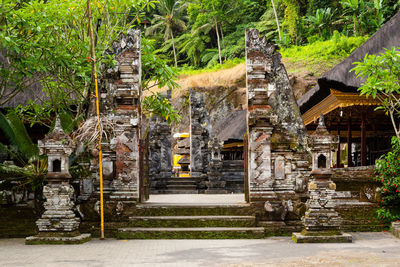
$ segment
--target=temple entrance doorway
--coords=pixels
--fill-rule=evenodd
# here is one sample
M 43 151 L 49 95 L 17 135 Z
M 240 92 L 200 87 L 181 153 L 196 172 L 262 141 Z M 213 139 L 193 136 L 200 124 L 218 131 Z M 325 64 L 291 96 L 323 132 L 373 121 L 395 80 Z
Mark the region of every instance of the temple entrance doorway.
M 246 119 L 247 110 L 240 109 L 232 111 L 216 123 L 210 124 L 207 112 L 204 108 L 203 96 L 197 92 L 190 91 L 190 120 L 189 131 L 183 132 L 173 132 L 172 128 L 166 121 L 156 117 L 149 120 L 149 130 L 147 134 L 147 138 L 144 142 L 144 151 L 142 194 L 141 200 L 150 203 L 207 203 L 211 204 L 236 203 L 246 203 L 245 191 L 249 189 L 245 180 L 245 161 L 247 149 L 245 145 Z

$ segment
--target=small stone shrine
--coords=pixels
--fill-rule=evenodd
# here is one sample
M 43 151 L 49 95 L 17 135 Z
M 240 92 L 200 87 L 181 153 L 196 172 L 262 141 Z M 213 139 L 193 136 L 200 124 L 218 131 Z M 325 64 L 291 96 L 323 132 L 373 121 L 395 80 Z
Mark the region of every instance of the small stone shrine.
M 293 233 L 292 238 L 295 243 L 341 243 L 352 242 L 352 235 L 340 232 L 342 220 L 336 209 L 336 202 L 335 198 L 336 194 L 336 185 L 331 179 L 333 172 L 329 170 L 331 163 L 331 153 L 337 143 L 337 137 L 330 135 L 326 128 L 323 115 L 321 113 L 318 126 L 314 134 L 309 137 L 309 143 L 312 153 L 312 178 L 308 185 L 309 194 L 309 198 L 306 203 L 307 210 L 302 220 L 305 229 L 300 233 Z
M 69 136 L 65 134 L 61 127 L 60 119 L 57 118 L 54 130 L 49 134 L 43 140 L 39 142 L 40 153 L 48 155 L 48 171 L 47 176 L 48 184 L 43 187 L 43 193 L 46 199 L 44 205 L 45 211 L 41 217 L 36 223 L 40 232 L 35 236 L 26 237 L 26 244 L 76 244 L 83 243 L 90 240 L 91 234 L 81 234 L 78 229 L 80 223 L 80 219 L 76 217 L 73 211 L 74 203 L 71 199 L 74 194 L 74 189 L 69 183 L 71 176 L 69 172 L 69 156 L 73 151 L 74 146 Z
M 206 194 L 227 194 L 227 189 L 225 191 L 226 181 L 222 180 L 223 175 L 221 171 L 222 167 L 222 162 L 221 151 L 223 147 L 223 142 L 214 137 L 208 142 L 208 147 L 211 153 L 211 159 L 209 165 L 208 177 L 208 181 L 206 182 L 207 188 L 205 191 Z

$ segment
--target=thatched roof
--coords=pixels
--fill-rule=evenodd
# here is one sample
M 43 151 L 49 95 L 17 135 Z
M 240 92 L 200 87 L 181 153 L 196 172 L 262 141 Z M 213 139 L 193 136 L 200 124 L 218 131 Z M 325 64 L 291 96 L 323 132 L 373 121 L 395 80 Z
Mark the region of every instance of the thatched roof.
M 243 110 L 237 110 L 232 112 L 225 118 L 220 121 L 217 125 L 213 126 L 213 130 L 215 135 L 218 139 L 222 141 L 226 141 L 230 139 L 233 140 L 243 140 L 247 127 L 246 123 L 246 119 L 247 109 Z
M 352 63 L 362 61 L 366 54 L 377 54 L 384 51 L 384 48 L 389 49 L 393 47 L 400 47 L 400 12 L 395 15 L 362 45 L 353 52 L 350 56 L 320 77 L 319 76 L 317 85 L 305 94 L 298 100 L 298 104 L 302 113 L 304 113 L 316 104 L 326 98 L 330 93 L 330 88 L 345 92 L 356 92 L 361 85 L 361 80 L 357 78 L 354 72 L 350 72 L 351 69 L 355 67 Z

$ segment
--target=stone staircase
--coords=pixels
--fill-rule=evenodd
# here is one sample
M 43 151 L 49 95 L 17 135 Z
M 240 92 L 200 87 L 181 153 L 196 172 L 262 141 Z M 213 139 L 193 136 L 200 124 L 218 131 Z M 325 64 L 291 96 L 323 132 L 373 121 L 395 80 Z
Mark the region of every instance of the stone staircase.
M 172 178 L 174 179 L 169 179 L 167 183 L 167 189 L 162 193 L 169 194 L 196 194 L 198 193 L 197 186 L 197 182 L 195 179 L 189 178 Z
M 256 227 L 256 220 L 250 211 L 250 206 L 247 204 L 207 204 L 198 205 L 180 204 L 140 204 L 137 207 L 135 216 L 130 217 L 129 227 L 123 228 L 119 228 L 117 234 L 119 239 L 215 239 L 264 238 L 264 227 Z

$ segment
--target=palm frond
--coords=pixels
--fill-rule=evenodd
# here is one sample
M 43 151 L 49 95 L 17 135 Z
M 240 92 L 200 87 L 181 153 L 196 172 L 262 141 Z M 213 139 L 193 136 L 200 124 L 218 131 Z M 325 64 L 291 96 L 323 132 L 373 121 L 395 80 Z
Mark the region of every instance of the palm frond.
M 16 142 L 17 148 L 28 160 L 29 161 L 33 161 L 38 159 L 39 154 L 39 150 L 37 146 L 32 141 L 24 125 L 18 116 L 15 112 L 9 112 L 7 115 L 7 119 L 9 122 L 9 126 L 12 130 L 14 134 L 14 137 Z

